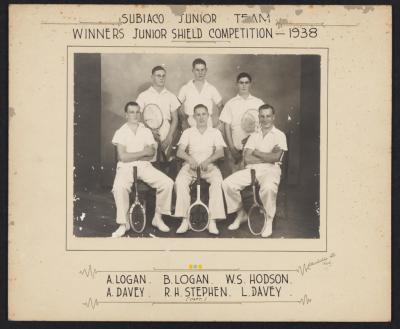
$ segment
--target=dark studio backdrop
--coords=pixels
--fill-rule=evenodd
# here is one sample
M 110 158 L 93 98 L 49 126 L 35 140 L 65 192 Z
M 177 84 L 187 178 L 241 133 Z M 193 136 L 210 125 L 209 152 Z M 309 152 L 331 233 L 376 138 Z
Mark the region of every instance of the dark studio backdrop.
M 253 78 L 251 94 L 276 107 L 276 116 L 275 125 L 286 133 L 288 140 L 289 153 L 287 159 L 286 183 L 297 188 L 298 193 L 306 193 L 311 203 L 319 199 L 320 133 L 320 55 L 272 55 L 214 54 L 209 55 L 183 54 L 120 54 L 80 53 L 74 55 L 74 100 L 75 104 L 74 115 L 74 191 L 85 191 L 111 189 L 115 173 L 115 152 L 111 140 L 114 133 L 125 121 L 123 106 L 129 101 L 136 100 L 138 94 L 150 86 L 151 69 L 157 65 L 164 65 L 167 70 L 166 88 L 177 95 L 181 86 L 192 78 L 191 65 L 194 58 L 201 57 L 208 63 L 207 80 L 217 88 L 225 103 L 237 94 L 235 79 L 239 72 L 248 72 Z

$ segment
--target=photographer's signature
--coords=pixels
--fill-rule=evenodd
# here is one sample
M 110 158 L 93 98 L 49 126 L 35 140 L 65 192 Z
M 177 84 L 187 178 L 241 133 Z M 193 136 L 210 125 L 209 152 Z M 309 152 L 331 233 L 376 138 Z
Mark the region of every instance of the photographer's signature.
M 318 260 L 308 262 L 298 266 L 296 270 L 299 274 L 303 276 L 306 273 L 311 270 L 314 266 L 318 265 L 322 265 L 327 266 L 331 265 L 332 261 L 332 259 L 336 256 L 335 253 L 331 253 L 330 255 L 322 258 L 316 259 Z

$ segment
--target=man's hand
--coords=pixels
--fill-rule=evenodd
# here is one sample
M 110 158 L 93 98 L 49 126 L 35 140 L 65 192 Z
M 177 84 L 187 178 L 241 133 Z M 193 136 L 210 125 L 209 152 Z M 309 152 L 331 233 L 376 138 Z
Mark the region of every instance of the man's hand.
M 187 118 L 185 118 L 181 120 L 181 125 L 182 131 L 183 131 L 189 128 L 189 124 Z
M 231 150 L 230 151 L 235 162 L 236 163 L 240 161 L 242 157 L 241 153 L 237 148 L 233 147 L 229 149 Z
M 277 153 L 281 151 L 282 151 L 282 150 L 279 145 L 275 145 L 272 150 L 271 152 L 273 153 Z
M 208 166 L 209 168 L 210 162 L 208 160 L 204 160 L 200 165 L 200 166 L 203 171 L 208 171 Z
M 160 134 L 158 130 L 152 129 L 154 130 L 151 130 L 154 138 L 158 143 L 160 140 Z
M 198 165 L 197 161 L 191 157 L 190 157 L 188 161 L 190 168 L 190 169 L 195 170 L 197 169 Z
M 153 156 L 154 154 L 154 147 L 150 145 L 146 145 L 143 150 L 143 156 Z
M 168 135 L 165 140 L 161 143 L 161 148 L 164 152 L 171 144 L 172 142 L 172 136 Z

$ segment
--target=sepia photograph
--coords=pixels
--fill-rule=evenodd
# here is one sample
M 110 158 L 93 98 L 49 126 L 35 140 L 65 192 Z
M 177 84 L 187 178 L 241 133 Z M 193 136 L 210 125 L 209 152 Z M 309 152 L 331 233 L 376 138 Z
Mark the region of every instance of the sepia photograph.
M 284 322 L 391 321 L 391 210 L 392 12 L 390 6 L 228 5 L 20 5 L 9 6 L 9 116 L 8 318 L 12 321 L 127 321 Z
M 189 53 L 173 48 L 164 53 L 138 52 L 117 53 L 118 48 L 113 52 L 73 52 L 73 95 L 74 102 L 73 125 L 73 233 L 74 237 L 191 238 L 219 238 L 320 239 L 320 148 L 321 56 L 316 54 L 258 54 L 253 48 L 246 53 L 205 53 L 209 49 L 199 48 Z

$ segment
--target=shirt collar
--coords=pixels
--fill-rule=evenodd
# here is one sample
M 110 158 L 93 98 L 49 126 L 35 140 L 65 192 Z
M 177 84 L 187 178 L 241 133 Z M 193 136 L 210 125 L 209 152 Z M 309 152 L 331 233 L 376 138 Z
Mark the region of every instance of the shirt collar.
M 268 135 L 269 134 L 275 134 L 277 132 L 277 128 L 273 125 L 273 126 L 269 132 L 264 136 L 263 135 L 261 127 L 259 131 L 260 132 L 258 132 L 261 137 L 264 137 Z
M 165 87 L 163 89 L 160 93 L 152 86 L 150 86 L 149 88 L 149 92 L 150 91 L 157 94 L 161 94 L 166 92 L 167 91 Z
M 206 133 L 210 132 L 212 128 L 213 127 L 208 126 L 207 127 L 204 132 L 203 134 Z M 200 134 L 202 134 L 197 127 L 196 125 L 195 127 L 194 127 L 196 131 Z
M 192 87 L 197 89 L 194 84 L 194 79 L 191 79 L 189 82 L 189 83 Z M 203 88 L 207 85 L 208 85 L 208 82 L 205 78 Z
M 238 94 L 237 94 L 236 98 L 238 99 L 245 100 L 253 99 L 255 97 L 253 95 L 249 94 L 247 98 L 244 98 Z
M 141 122 L 139 122 L 138 126 L 138 130 L 141 129 L 145 128 L 144 124 Z M 129 126 L 127 121 L 125 124 L 125 127 L 131 131 L 130 127 Z

